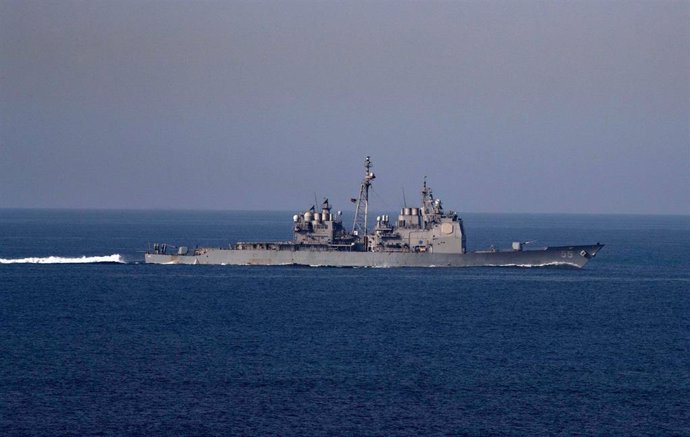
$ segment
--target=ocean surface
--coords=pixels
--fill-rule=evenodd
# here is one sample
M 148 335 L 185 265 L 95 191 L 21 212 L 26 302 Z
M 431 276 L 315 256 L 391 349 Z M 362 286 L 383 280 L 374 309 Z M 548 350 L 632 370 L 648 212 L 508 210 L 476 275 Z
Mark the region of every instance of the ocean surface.
M 513 240 L 533 241 L 533 245 L 603 243 L 607 246 L 583 269 L 561 268 L 373 269 L 288 267 L 164 266 L 143 264 L 143 251 L 153 242 L 222 246 L 237 240 L 290 239 L 292 212 L 233 212 L 0 210 L 0 435 L 91 435 L 95 434 L 200 435 L 418 435 L 561 434 L 690 435 L 690 216 L 464 215 L 469 248 L 508 247 Z

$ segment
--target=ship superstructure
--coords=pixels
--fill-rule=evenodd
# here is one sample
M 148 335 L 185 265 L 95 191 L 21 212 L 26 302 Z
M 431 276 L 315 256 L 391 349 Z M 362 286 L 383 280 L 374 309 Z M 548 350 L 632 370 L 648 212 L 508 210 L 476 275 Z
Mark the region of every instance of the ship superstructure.
M 146 263 L 170 264 L 284 265 L 289 264 L 303 265 L 369 267 L 411 267 L 440 266 L 452 267 L 475 266 L 527 266 L 568 265 L 581 267 L 601 249 L 604 245 L 566 246 L 525 249 L 522 242 L 515 242 L 509 250 L 490 249 L 467 252 L 466 237 L 462 219 L 453 211 L 445 211 L 441 200 L 435 197 L 425 177 L 422 184 L 420 207 L 403 207 L 396 219 L 387 215 L 378 215 L 371 233 L 368 229 L 369 213 L 369 192 L 374 178 L 370 156 L 365 159 L 365 173 L 361 183 L 358 198 L 352 199 L 356 204 L 352 230 L 348 231 L 343 224 L 341 211 L 333 212 L 329 200 L 325 199 L 319 209 L 314 206 L 293 216 L 293 241 L 273 242 L 237 242 L 226 248 L 196 248 L 190 253 L 185 246 L 176 247 L 168 244 L 154 244 L 153 249 L 145 252 Z

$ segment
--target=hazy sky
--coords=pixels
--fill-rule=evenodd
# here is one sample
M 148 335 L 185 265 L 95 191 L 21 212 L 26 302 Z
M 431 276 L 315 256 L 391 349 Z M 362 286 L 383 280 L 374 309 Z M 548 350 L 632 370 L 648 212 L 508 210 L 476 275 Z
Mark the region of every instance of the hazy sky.
M 302 209 L 311 206 L 314 196 L 329 196 L 336 209 L 353 208 L 347 199 L 357 193 L 365 154 L 371 155 L 377 176 L 372 197 L 373 209 L 393 210 L 401 206 L 403 186 L 409 202 L 416 199 L 424 175 L 447 207 L 464 212 L 690 213 L 690 1 L 620 1 L 391 2 L 69 1 L 0 1 L 0 207 L 67 207 L 225 209 Z

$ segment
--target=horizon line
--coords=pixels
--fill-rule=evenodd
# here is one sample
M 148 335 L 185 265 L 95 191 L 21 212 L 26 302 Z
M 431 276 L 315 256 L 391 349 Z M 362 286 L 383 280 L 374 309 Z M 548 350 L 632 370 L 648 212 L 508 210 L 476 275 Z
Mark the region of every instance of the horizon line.
M 18 210 L 33 211 L 102 211 L 145 212 L 241 212 L 285 212 L 294 213 L 296 210 L 288 209 L 233 209 L 229 208 L 225 209 L 217 208 L 162 208 L 114 207 L 0 207 L 0 211 Z M 510 215 L 578 215 L 601 216 L 663 216 L 686 217 L 690 218 L 690 213 L 639 212 L 546 212 L 542 211 L 536 212 L 507 212 L 485 211 L 465 211 L 461 214 L 487 214 Z M 376 209 L 371 212 L 390 212 L 390 211 L 382 209 Z M 457 210 L 456 213 L 460 214 Z

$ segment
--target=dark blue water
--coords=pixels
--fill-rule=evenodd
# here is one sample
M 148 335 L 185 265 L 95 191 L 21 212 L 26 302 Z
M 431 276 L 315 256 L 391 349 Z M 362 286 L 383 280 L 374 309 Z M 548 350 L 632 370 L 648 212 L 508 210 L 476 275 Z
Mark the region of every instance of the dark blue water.
M 234 240 L 289 239 L 291 213 L 40 211 L 0 210 L 0 259 L 122 255 L 127 264 L 0 264 L 0 433 L 56 435 L 120 434 L 301 435 L 585 434 L 690 435 L 690 217 L 511 215 L 465 215 L 470 246 L 507 245 L 514 239 L 547 244 L 603 242 L 608 246 L 584 269 L 533 268 L 453 269 L 357 269 L 278 267 L 156 266 L 141 264 L 147 242 L 162 241 L 222 245 Z

